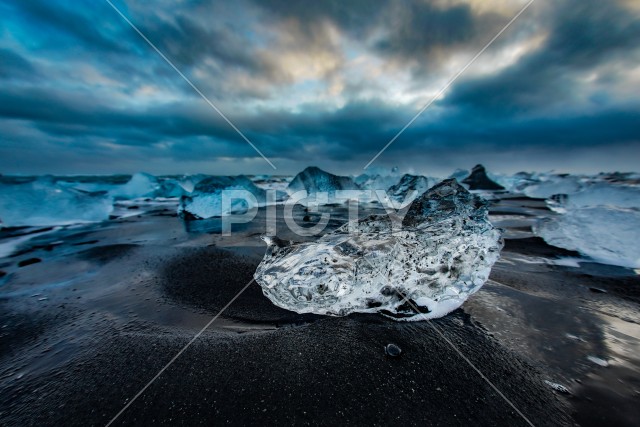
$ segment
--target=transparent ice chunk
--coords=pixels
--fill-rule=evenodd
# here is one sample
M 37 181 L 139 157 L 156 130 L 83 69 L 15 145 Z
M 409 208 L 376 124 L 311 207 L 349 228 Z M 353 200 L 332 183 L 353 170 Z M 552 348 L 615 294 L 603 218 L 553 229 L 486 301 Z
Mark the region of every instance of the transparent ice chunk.
M 440 317 L 456 309 L 485 283 L 503 245 L 500 233 L 488 220 L 486 202 L 467 191 L 452 179 L 441 182 L 415 200 L 401 224 L 394 224 L 387 216 L 373 216 L 359 222 L 349 223 L 311 243 L 293 243 L 265 237 L 268 246 L 265 256 L 255 272 L 256 281 L 261 285 L 263 292 L 275 305 L 300 313 L 313 313 L 341 316 L 356 312 L 378 312 L 398 320 L 417 320 Z

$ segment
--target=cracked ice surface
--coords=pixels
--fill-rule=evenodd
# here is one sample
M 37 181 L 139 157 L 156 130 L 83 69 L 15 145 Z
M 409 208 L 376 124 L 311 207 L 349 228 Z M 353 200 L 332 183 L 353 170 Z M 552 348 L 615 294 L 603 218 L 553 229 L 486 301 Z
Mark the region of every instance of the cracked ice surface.
M 256 270 L 255 277 L 267 297 L 276 305 L 296 312 L 343 316 L 353 312 L 379 312 L 398 320 L 419 320 L 444 316 L 458 307 L 486 281 L 502 247 L 501 233 L 488 222 L 486 203 L 451 179 L 436 185 L 414 201 L 400 227 L 393 224 L 387 216 L 373 216 L 356 223 L 350 223 L 322 237 L 317 242 L 296 244 L 275 239 L 264 238 L 269 245 L 264 258 Z

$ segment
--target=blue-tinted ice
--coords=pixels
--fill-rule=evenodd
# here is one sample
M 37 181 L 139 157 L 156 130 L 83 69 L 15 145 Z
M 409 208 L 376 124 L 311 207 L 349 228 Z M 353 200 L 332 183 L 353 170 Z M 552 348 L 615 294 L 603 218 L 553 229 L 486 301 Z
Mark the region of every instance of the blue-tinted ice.
M 486 203 L 477 196 L 470 193 L 454 180 L 446 180 L 433 187 L 413 202 L 402 224 L 393 224 L 387 216 L 374 216 L 356 223 L 349 223 L 311 243 L 291 244 L 275 239 L 265 239 L 269 245 L 265 255 L 254 276 L 265 294 L 275 305 L 300 313 L 314 313 L 340 316 L 355 312 L 380 312 L 399 320 L 418 320 L 443 316 L 457 308 L 485 283 L 503 245 L 500 233 L 488 220 Z

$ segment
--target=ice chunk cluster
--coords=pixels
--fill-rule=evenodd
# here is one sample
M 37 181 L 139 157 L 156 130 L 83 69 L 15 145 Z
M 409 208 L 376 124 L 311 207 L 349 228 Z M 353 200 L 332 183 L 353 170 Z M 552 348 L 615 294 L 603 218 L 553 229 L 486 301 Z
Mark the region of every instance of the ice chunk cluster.
M 349 223 L 314 242 L 297 244 L 266 238 L 268 246 L 265 256 L 255 273 L 256 281 L 261 285 L 263 292 L 275 305 L 300 313 L 313 313 L 341 316 L 356 312 L 378 312 L 398 320 L 419 320 L 443 316 L 457 308 L 486 281 L 502 247 L 501 233 L 488 222 L 486 202 L 470 193 L 452 179 L 441 182 L 415 200 L 401 224 L 394 224 L 387 216 L 374 216 L 356 223 Z
M 204 219 L 214 217 L 218 217 L 244 211 L 257 206 L 263 206 L 266 201 L 266 191 L 256 186 L 248 177 L 242 176 L 213 176 L 205 178 L 198 182 L 190 195 L 186 195 L 181 198 L 180 205 L 177 211 L 181 216 L 192 219 Z M 224 203 L 222 193 L 226 190 L 242 190 L 249 193 L 248 197 L 234 197 L 233 194 L 229 194 L 228 203 Z
M 57 184 L 51 179 L 41 178 L 32 182 L 9 185 L 0 185 L 0 221 L 2 226 L 38 226 L 61 225 L 85 222 L 95 222 L 108 219 L 113 209 L 111 198 L 101 193 L 90 193 Z
M 577 251 L 593 259 L 598 262 L 632 268 L 640 268 L 640 206 L 640 191 L 639 187 L 599 183 L 588 187 L 578 193 L 549 200 L 548 205 L 559 214 L 542 219 L 534 226 L 534 232 L 551 245 Z

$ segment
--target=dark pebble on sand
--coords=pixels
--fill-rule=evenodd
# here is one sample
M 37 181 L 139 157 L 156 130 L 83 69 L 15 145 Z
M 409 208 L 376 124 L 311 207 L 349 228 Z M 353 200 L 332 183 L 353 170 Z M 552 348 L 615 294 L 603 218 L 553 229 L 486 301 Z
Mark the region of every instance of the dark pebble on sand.
M 23 267 L 41 262 L 41 259 L 39 258 L 28 258 L 30 259 L 23 260 L 18 263 L 19 268 L 20 267 Z
M 385 354 L 390 357 L 398 357 L 401 355 L 402 351 L 398 346 L 392 343 L 385 345 Z

